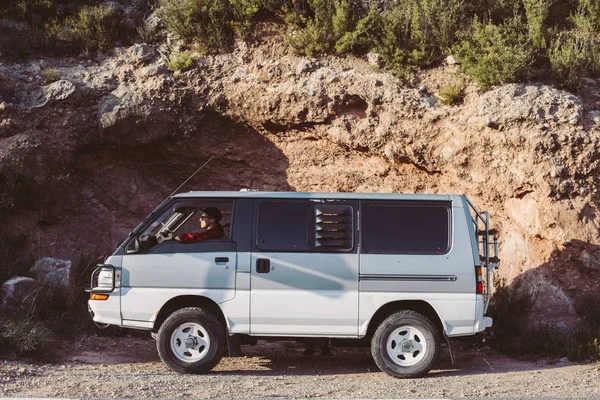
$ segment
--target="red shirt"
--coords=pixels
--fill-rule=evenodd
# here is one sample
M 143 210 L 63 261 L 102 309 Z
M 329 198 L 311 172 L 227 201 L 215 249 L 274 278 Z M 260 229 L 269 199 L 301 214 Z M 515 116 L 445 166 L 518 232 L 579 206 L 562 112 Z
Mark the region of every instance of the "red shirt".
M 223 229 L 220 224 L 216 224 L 209 229 L 202 232 L 184 233 L 177 236 L 180 242 L 187 244 L 198 242 L 207 239 L 219 239 L 225 236 Z

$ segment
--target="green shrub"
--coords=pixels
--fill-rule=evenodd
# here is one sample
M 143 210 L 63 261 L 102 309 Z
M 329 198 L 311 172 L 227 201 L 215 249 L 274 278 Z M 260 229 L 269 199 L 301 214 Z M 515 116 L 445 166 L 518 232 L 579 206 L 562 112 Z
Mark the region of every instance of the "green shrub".
M 463 14 L 461 10 L 463 6 L 464 0 L 452 0 L 448 1 L 436 0 L 409 0 L 401 2 L 394 3 L 383 10 L 380 20 L 380 25 L 374 36 L 374 50 L 380 53 L 387 67 L 399 76 L 405 77 L 417 68 L 428 66 L 442 57 L 456 42 L 456 33 L 463 24 Z
M 519 81 L 521 79 L 526 78 L 527 71 L 533 61 L 533 52 L 526 32 L 522 29 L 522 25 L 517 17 L 506 21 L 501 25 L 496 25 L 489 22 L 484 24 L 475 18 L 470 33 L 463 34 L 461 42 L 455 47 L 454 52 L 459 60 L 464 71 L 474 78 L 480 89 L 486 89 L 493 85 Z
M 582 79 L 589 74 L 595 75 L 600 73 L 600 51 L 598 47 L 597 35 L 600 30 L 600 2 L 593 0 L 581 0 L 575 12 L 568 19 L 574 25 L 574 30 L 559 32 L 552 42 L 548 51 L 548 56 L 554 76 L 558 81 L 571 90 L 576 90 L 580 87 Z
M 52 69 L 47 69 L 42 72 L 42 76 L 45 84 L 49 84 L 57 81 L 61 78 L 59 70 L 55 68 L 50 68 Z
M 417 48 L 423 49 L 420 51 L 428 56 L 422 60 L 422 65 L 427 65 L 439 58 L 442 53 L 450 50 L 456 41 L 456 32 L 460 29 L 463 24 L 462 12 L 464 0 L 413 0 L 409 3 L 410 23 L 411 29 L 410 38 Z
M 580 0 L 576 12 L 568 18 L 573 24 L 576 30 L 589 34 L 599 33 L 600 29 L 600 3 L 596 0 Z
M 454 81 L 447 84 L 442 88 L 438 94 L 442 104 L 451 106 L 460 104 L 463 102 L 465 95 L 465 83 L 464 79 L 458 79 Z
M 83 6 L 76 15 L 67 17 L 62 23 L 57 20 L 53 21 L 47 41 L 47 44 L 52 48 L 60 51 L 65 50 L 80 49 L 86 53 L 93 52 L 97 50 L 107 51 L 113 47 L 119 38 L 121 29 L 120 24 L 121 15 L 112 4 L 105 4 L 96 6 Z M 58 44 L 54 44 L 53 41 L 58 41 Z
M 54 0 L 8 0 L 6 5 L 0 8 L 0 17 L 6 17 L 25 22 L 32 23 L 39 23 L 49 16 L 53 14 L 54 8 Z
M 282 10 L 285 23 L 300 28 L 305 27 L 307 20 L 314 19 L 314 13 L 310 5 L 310 0 L 298 0 L 296 1 L 283 1 Z
M 551 44 L 548 54 L 553 73 L 559 82 L 561 82 L 568 88 L 572 90 L 578 89 L 581 84 L 582 79 L 589 73 L 596 74 L 600 72 L 600 54 L 594 36 L 588 33 L 576 31 L 577 32 L 563 32 L 557 35 L 556 39 Z
M 296 30 L 288 36 L 288 41 L 296 52 L 310 57 L 320 54 L 332 53 L 337 50 L 344 51 L 353 47 L 348 45 L 336 47 L 337 42 L 349 33 L 354 31 L 359 18 L 359 10 L 355 8 L 346 0 L 309 0 L 305 3 L 299 2 L 293 8 L 287 7 L 286 12 L 286 21 L 296 26 Z
M 194 43 L 202 54 L 211 54 L 229 52 L 233 49 L 234 39 L 234 33 L 231 23 L 233 17 L 230 5 L 227 0 L 160 0 L 161 7 L 158 12 L 168 31 L 178 36 L 183 40 Z
M 519 11 L 522 6 L 522 0 L 465 0 L 464 12 L 467 17 L 471 19 L 476 16 L 487 19 L 494 24 L 501 24 L 507 19 L 511 18 L 515 15 L 515 11 Z
M 261 0 L 229 0 L 233 16 L 232 18 L 231 25 L 235 34 L 240 37 L 245 38 L 249 36 L 252 31 L 252 20 L 255 14 L 259 11 L 261 4 Z
M 136 32 L 138 37 L 141 41 L 143 43 L 150 43 L 154 42 L 156 32 L 148 26 L 148 24 L 144 21 L 136 28 Z
M 177 77 L 183 72 L 189 69 L 193 64 L 194 60 L 190 52 L 186 51 L 175 51 L 170 54 L 169 61 L 167 66 L 169 70 L 173 72 L 175 77 Z
M 523 0 L 527 22 L 527 26 L 529 37 L 533 47 L 538 50 L 544 50 L 547 46 L 546 38 L 547 34 L 546 29 L 544 24 L 548 16 L 551 0 Z
M 380 17 L 378 9 L 374 6 L 371 6 L 368 13 L 357 21 L 355 28 L 344 33 L 335 45 L 336 52 L 340 54 L 353 52 L 356 53 L 364 53 L 374 47 L 375 41 L 374 39 L 377 37 L 381 27 L 379 23 Z

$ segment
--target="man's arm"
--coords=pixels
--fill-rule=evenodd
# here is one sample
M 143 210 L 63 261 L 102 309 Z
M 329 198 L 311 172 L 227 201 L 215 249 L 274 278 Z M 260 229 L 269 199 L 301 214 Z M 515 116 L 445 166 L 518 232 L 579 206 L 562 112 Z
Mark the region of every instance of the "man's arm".
M 222 230 L 216 228 L 214 229 L 210 229 L 203 232 L 186 233 L 178 235 L 175 239 L 186 244 L 198 242 L 206 239 L 217 238 L 222 238 L 223 234 Z

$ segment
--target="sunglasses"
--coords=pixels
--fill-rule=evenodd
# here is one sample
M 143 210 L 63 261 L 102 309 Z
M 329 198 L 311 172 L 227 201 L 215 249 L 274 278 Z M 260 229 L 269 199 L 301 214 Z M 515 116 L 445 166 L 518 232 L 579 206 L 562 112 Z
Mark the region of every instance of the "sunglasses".
M 201 219 L 206 219 L 210 218 L 208 215 L 204 214 L 205 215 L 201 215 L 200 218 Z

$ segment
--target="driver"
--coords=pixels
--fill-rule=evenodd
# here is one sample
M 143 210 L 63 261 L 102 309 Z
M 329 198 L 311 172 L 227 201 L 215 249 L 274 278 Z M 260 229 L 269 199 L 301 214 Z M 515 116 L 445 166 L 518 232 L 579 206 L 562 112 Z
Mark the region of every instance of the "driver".
M 190 233 L 185 233 L 175 236 L 166 237 L 160 236 L 157 239 L 159 243 L 170 240 L 176 240 L 186 244 L 198 242 L 207 239 L 219 239 L 224 237 L 224 231 L 219 222 L 222 219 L 222 215 L 219 209 L 215 207 L 208 207 L 204 209 L 200 209 L 201 213 L 199 221 L 202 231 Z

